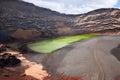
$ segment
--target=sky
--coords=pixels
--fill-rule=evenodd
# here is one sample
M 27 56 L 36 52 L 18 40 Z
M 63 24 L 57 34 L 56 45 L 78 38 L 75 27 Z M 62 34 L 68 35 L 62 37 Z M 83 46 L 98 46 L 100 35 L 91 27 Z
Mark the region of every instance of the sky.
M 103 8 L 120 8 L 120 0 L 23 0 L 26 2 L 32 3 L 37 6 L 47 8 L 61 13 L 72 14 L 79 14 L 88 12 L 96 9 Z

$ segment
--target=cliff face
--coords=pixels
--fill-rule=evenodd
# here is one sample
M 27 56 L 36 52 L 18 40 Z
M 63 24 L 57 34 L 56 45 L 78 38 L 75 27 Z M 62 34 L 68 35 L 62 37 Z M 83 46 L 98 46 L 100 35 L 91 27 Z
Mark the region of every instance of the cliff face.
M 72 27 L 71 24 L 71 16 L 66 16 L 65 14 L 61 14 L 57 12 L 49 10 L 49 9 L 42 8 L 35 6 L 32 4 L 20 1 L 14 0 L 5 0 L 4 2 L 4 0 L 0 2 L 0 31 L 4 33 L 7 33 L 13 36 L 14 38 L 18 33 L 19 31 L 19 34 L 23 34 L 22 36 L 20 35 L 16 37 L 19 38 L 17 37 L 22 38 L 29 37 L 34 38 L 33 33 L 36 36 L 35 34 L 37 34 L 38 37 L 49 37 L 59 35 L 58 33 L 62 32 L 57 30 L 61 30 L 65 27 L 70 27 L 68 28 Z M 26 34 L 25 33 L 25 37 L 23 33 L 24 31 L 24 30 L 29 33 L 32 34 L 31 36 Z M 35 31 L 32 31 L 33 30 Z M 31 33 L 30 32 L 31 30 Z
M 57 12 L 49 10 L 44 8 L 38 7 L 30 3 L 28 3 L 18 0 L 1 0 L 0 3 L 0 32 L 2 33 L 6 33 L 6 34 L 18 39 L 29 40 L 42 38 L 47 37 L 52 37 L 62 35 L 78 34 L 83 33 L 99 32 L 110 31 L 119 31 L 120 29 L 120 10 L 118 9 L 100 9 L 89 12 L 84 14 L 76 15 L 69 15 L 61 14 Z
M 87 30 L 91 32 L 97 32 L 112 31 L 120 31 L 120 9 L 116 9 L 113 8 L 109 9 L 100 9 L 89 12 L 80 16 L 76 18 L 75 22 L 75 26 L 82 29 L 83 30 Z

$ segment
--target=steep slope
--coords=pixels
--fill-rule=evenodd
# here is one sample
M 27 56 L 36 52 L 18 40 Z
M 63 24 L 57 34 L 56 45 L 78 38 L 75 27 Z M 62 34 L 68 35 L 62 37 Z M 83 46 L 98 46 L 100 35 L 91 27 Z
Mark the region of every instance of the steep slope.
M 76 22 L 75 27 L 81 30 L 82 28 L 82 31 L 87 31 L 85 30 L 92 32 L 104 32 L 109 31 L 107 32 L 112 31 L 116 32 L 114 31 L 120 31 L 120 9 L 110 8 L 107 9 L 103 8 L 104 9 L 100 9 L 89 12 L 80 16 L 76 18 L 75 22 L 75 24 Z
M 120 10 L 118 9 L 100 9 L 89 12 L 84 14 L 76 15 L 71 15 L 61 14 L 57 12 L 49 10 L 44 8 L 38 7 L 30 3 L 25 2 L 18 0 L 0 0 L 0 32 L 4 34 L 4 33 L 18 39 L 23 40 L 37 40 L 41 38 L 50 38 L 55 36 L 64 35 L 78 34 L 98 32 L 109 32 L 113 31 L 118 32 L 120 29 Z
M 69 30 L 70 29 L 66 27 L 70 25 L 69 23 L 71 22 L 71 17 L 64 15 L 66 14 L 61 14 L 57 12 L 49 10 L 49 9 L 42 8 L 35 6 L 32 4 L 20 1 L 14 0 L 4 0 L 6 1 L 1 1 L 0 4 L 0 30 L 1 32 L 10 34 L 14 37 L 18 36 L 16 37 L 22 39 L 27 39 L 24 37 L 29 37 L 33 38 L 40 37 L 49 37 L 53 36 L 58 35 L 59 32 L 57 31 L 60 29 L 62 30 L 63 26 L 64 27 Z M 25 35 L 24 36 L 24 32 L 29 33 Z M 34 37 L 33 37 L 34 35 L 36 36 Z M 59 26 L 59 29 L 58 28 Z M 20 34 L 22 35 L 19 35 Z M 29 35 L 30 34 L 32 35 Z M 37 37 L 36 35 L 37 34 Z

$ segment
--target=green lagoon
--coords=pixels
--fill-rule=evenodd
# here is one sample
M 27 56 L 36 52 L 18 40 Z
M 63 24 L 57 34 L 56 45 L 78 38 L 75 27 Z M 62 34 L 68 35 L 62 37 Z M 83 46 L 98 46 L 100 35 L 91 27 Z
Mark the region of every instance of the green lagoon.
M 36 52 L 49 54 L 53 52 L 66 46 L 73 43 L 78 41 L 87 39 L 91 38 L 96 37 L 96 35 L 90 34 L 85 34 L 83 35 L 79 35 L 67 36 L 59 37 L 54 39 L 46 40 L 42 41 L 29 44 L 28 47 L 32 50 Z

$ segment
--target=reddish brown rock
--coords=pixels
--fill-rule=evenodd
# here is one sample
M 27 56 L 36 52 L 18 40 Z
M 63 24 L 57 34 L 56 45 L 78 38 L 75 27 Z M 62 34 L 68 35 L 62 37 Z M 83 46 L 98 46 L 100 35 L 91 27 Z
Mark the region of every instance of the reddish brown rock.
M 32 40 L 39 39 L 41 35 L 41 34 L 38 30 L 32 29 L 26 29 L 28 30 L 21 29 L 17 29 L 16 31 L 12 33 L 12 37 L 19 39 L 23 40 L 21 39 L 26 40 Z

